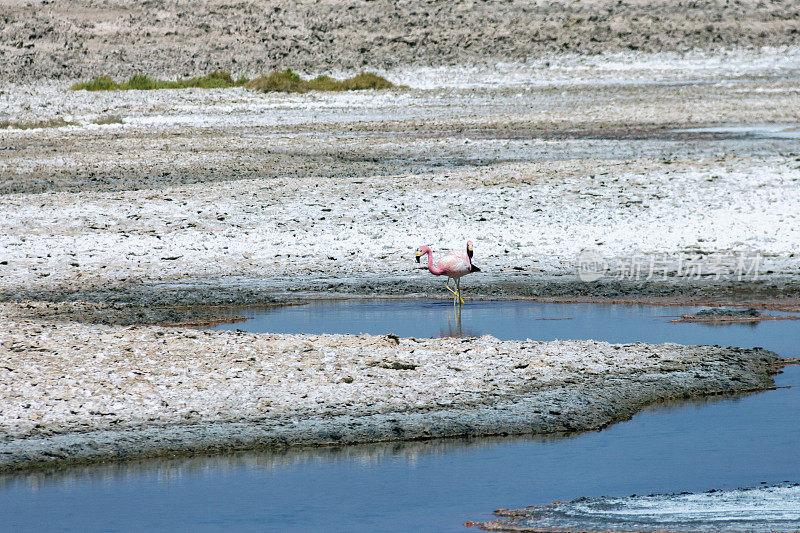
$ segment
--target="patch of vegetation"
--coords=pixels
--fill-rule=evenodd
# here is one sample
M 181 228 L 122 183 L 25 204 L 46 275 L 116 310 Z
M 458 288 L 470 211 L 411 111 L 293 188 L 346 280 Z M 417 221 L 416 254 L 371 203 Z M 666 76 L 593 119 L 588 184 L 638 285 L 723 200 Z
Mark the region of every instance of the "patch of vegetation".
M 246 88 L 267 92 L 305 93 L 311 91 L 341 91 L 396 88 L 394 84 L 377 74 L 364 72 L 353 77 L 342 80 L 338 80 L 327 76 L 319 76 L 310 80 L 305 80 L 290 69 L 283 71 L 277 71 L 254 79 L 245 84 Z
M 77 83 L 72 86 L 71 90 L 104 91 L 131 90 L 177 89 L 190 88 L 203 88 L 207 89 L 218 88 L 227 88 L 245 85 L 250 80 L 242 76 L 235 80 L 228 72 L 220 71 L 214 71 L 202 77 L 182 78 L 173 81 L 153 79 L 143 74 L 134 75 L 124 82 L 117 82 L 108 76 L 101 76 L 89 81 Z
M 110 90 L 115 90 L 118 85 L 113 79 L 107 76 L 101 76 L 90 81 L 75 84 L 70 88 L 73 90 L 87 90 L 91 91 Z
M 257 90 L 264 92 L 284 92 L 288 93 L 295 92 L 308 92 L 307 82 L 291 70 L 287 69 L 286 71 L 280 72 L 273 72 L 267 75 L 263 75 L 248 82 L 244 87 Z
M 398 87 L 381 76 L 374 73 L 363 72 L 353 77 L 341 80 L 326 76 L 319 76 L 307 81 L 290 69 L 283 71 L 276 71 L 251 80 L 244 76 L 234 79 L 229 73 L 222 71 L 215 71 L 201 77 L 183 78 L 173 81 L 155 79 L 143 74 L 134 75 L 124 82 L 117 82 L 109 76 L 100 76 L 89 81 L 73 84 L 71 90 L 104 91 L 200 88 L 226 88 L 243 86 L 249 89 L 267 92 L 303 93 L 311 91 L 344 91 L 374 89 L 376 90 L 394 88 Z

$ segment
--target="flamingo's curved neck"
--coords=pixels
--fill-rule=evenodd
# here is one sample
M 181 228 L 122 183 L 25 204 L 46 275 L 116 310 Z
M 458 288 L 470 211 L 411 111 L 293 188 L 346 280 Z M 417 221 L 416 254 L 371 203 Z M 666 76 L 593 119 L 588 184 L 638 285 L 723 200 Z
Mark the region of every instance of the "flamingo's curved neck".
M 435 266 L 434 266 L 433 262 L 432 253 L 430 249 L 426 247 L 423 251 L 424 254 L 427 254 L 428 258 L 428 268 L 431 273 L 435 275 L 442 275 L 444 272 L 444 270 Z

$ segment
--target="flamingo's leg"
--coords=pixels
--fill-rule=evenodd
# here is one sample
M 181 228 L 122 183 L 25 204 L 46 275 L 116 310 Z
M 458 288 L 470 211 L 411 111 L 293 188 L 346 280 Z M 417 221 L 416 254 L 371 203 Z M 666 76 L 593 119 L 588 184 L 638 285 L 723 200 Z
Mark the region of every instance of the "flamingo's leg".
M 447 289 L 454 294 L 454 298 L 453 302 L 454 306 L 457 304 L 457 300 L 458 296 L 457 292 L 450 287 L 449 284 L 452 279 L 448 277 L 448 280 L 446 286 Z
M 456 296 L 462 305 L 465 303 L 462 297 L 461 298 L 460 287 L 460 278 L 459 278 L 457 279 L 456 280 L 456 291 L 457 289 Z
M 448 277 L 448 282 L 447 280 L 446 288 L 455 295 L 456 295 L 456 291 L 449 286 L 449 282 L 453 279 Z

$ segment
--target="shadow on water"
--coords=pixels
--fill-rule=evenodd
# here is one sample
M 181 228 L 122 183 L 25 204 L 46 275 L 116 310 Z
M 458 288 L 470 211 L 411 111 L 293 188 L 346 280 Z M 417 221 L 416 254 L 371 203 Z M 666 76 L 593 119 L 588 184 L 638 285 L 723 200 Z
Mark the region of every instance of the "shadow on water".
M 775 379 L 778 386 L 794 386 L 744 397 L 684 402 L 646 411 L 604 430 L 559 438 L 505 438 L 461 439 L 345 447 L 289 450 L 281 453 L 252 453 L 103 465 L 0 478 L 0 524 L 14 531 L 76 530 L 309 531 L 464 531 L 462 522 L 492 520 L 491 510 L 501 507 L 512 508 L 580 498 L 720 489 L 800 481 L 800 367 L 789 367 Z M 501 338 L 593 338 L 618 342 L 645 341 L 760 346 L 791 357 L 799 352 L 800 321 L 778 321 L 720 326 L 669 323 L 671 317 L 696 310 L 692 308 L 515 302 L 469 302 L 456 316 L 451 302 L 377 301 L 317 302 L 303 306 L 249 313 L 252 320 L 224 327 L 288 332 L 395 333 L 404 336 L 491 334 Z

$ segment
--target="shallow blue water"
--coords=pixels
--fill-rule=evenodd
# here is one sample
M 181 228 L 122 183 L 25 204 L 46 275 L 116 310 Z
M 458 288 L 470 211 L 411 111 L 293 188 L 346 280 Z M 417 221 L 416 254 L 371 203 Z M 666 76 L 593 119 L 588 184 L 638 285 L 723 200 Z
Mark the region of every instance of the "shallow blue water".
M 555 304 L 524 301 L 469 301 L 458 314 L 450 301 L 424 300 L 324 300 L 307 304 L 268 310 L 241 310 L 233 314 L 249 317 L 247 321 L 220 325 L 213 329 L 220 329 L 283 333 L 360 333 L 379 334 L 394 333 L 401 336 L 431 337 L 461 335 L 474 336 L 490 334 L 502 340 L 523 339 L 546 340 L 563 339 L 591 339 L 622 343 L 635 342 L 695 344 L 713 344 L 744 347 L 762 346 L 787 356 L 800 355 L 800 321 L 789 320 L 765 321 L 758 323 L 716 325 L 669 322 L 681 315 L 697 311 L 699 307 L 667 307 L 644 305 Z
M 800 480 L 800 367 L 789 367 L 776 380 L 779 386 L 796 386 L 735 399 L 688 403 L 647 411 L 603 431 L 562 439 L 476 439 L 300 451 L 283 454 L 250 454 L 75 469 L 60 474 L 0 477 L 0 530 L 163 531 L 465 531 L 462 522 L 489 520 L 492 509 L 521 507 L 580 497 L 721 489 Z M 708 326 L 700 324 L 671 324 L 663 315 L 677 315 L 690 309 L 654 307 L 514 302 L 471 302 L 461 311 L 461 331 L 511 338 L 514 331 L 531 338 L 593 338 L 620 341 L 664 341 L 764 347 L 788 356 L 800 353 L 800 321 L 774 321 L 751 325 Z M 264 313 L 270 331 L 304 331 L 394 333 L 418 336 L 444 334 L 458 329 L 451 304 L 425 301 L 322 302 Z M 258 323 L 254 320 L 228 327 L 243 329 Z

